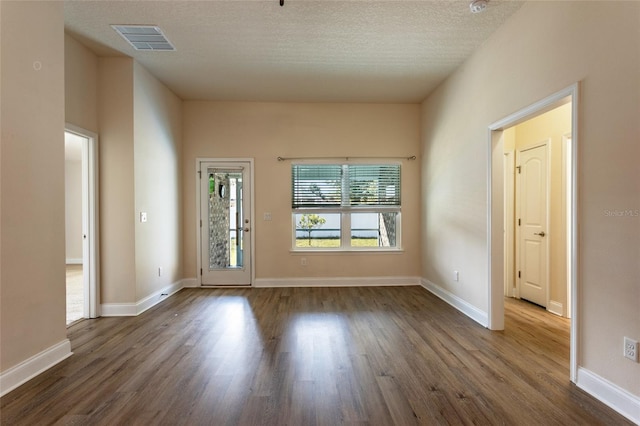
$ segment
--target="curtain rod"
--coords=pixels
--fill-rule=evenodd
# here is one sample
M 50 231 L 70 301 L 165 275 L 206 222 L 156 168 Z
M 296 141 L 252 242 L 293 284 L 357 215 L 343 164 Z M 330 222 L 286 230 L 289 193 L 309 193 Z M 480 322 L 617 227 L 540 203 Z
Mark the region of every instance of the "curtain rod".
M 373 159 L 377 159 L 381 160 L 386 159 L 390 159 L 415 160 L 417 157 L 414 155 L 410 156 L 402 157 L 399 156 L 393 157 L 374 157 L 370 156 L 364 157 L 360 156 L 350 157 L 347 156 L 343 157 L 282 157 L 278 156 L 276 161 L 301 160 L 343 160 L 347 161 L 355 159 L 369 160 Z

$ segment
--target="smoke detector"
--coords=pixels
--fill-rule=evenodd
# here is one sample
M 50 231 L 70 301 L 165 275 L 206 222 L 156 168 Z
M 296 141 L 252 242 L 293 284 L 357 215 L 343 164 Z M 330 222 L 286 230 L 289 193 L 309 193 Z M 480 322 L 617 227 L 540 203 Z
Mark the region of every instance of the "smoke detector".
M 470 8 L 471 13 L 479 13 L 485 10 L 488 4 L 488 0 L 472 0 L 469 6 Z
M 143 25 L 111 25 L 111 27 L 129 43 L 134 49 L 142 51 L 175 51 L 176 49 L 164 35 L 161 29 L 157 26 Z

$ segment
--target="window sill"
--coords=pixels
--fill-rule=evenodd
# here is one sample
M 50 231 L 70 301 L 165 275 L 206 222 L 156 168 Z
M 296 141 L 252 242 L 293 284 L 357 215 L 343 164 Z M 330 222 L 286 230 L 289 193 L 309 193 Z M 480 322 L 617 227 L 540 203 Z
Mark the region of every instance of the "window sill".
M 305 255 L 309 254 L 320 255 L 329 255 L 336 254 L 343 255 L 348 254 L 352 255 L 363 254 L 382 254 L 380 255 L 387 254 L 385 255 L 394 254 L 403 254 L 405 250 L 400 248 L 382 249 L 324 249 L 314 248 L 312 249 L 291 249 L 289 254 L 296 255 Z

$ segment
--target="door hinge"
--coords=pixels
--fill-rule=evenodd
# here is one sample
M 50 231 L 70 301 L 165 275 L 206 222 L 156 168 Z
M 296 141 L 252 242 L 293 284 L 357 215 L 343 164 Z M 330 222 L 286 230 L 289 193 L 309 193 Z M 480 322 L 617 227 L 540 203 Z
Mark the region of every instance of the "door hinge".
M 197 171 L 198 174 L 200 179 L 201 179 L 202 175 L 201 171 Z
M 202 229 L 202 220 L 200 220 L 200 226 Z
M 521 278 L 521 271 L 518 271 L 518 278 Z
M 516 166 L 517 171 L 518 169 L 518 174 L 521 174 L 521 166 Z
M 522 219 L 518 218 L 518 226 L 521 226 L 521 220 Z
M 203 270 L 201 267 L 200 272 L 201 277 L 203 274 Z

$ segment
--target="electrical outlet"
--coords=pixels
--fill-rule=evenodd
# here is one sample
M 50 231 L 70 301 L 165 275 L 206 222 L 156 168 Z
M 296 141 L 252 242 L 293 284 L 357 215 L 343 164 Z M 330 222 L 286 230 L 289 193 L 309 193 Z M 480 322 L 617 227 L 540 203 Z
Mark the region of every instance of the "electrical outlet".
M 458 282 L 459 280 L 459 271 L 455 270 L 457 271 L 454 271 L 454 281 Z
M 624 336 L 624 356 L 629 359 L 635 362 L 638 362 L 638 342 L 634 340 Z
M 303 256 L 300 260 L 301 267 L 302 266 L 307 266 L 307 259 L 304 257 Z
M 163 270 L 162 267 L 158 267 L 158 276 L 161 277 L 162 275 Z
M 266 221 L 271 221 L 272 219 L 272 214 L 269 212 L 264 212 L 263 216 L 263 220 Z

